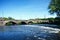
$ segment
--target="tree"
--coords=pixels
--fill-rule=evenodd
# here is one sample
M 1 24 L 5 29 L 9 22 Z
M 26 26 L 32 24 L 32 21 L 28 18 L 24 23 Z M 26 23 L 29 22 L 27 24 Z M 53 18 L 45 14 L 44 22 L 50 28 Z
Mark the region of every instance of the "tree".
M 51 0 L 51 1 L 48 7 L 49 8 L 49 12 L 52 14 L 56 13 L 57 17 L 60 17 L 60 0 Z
M 10 17 L 8 17 L 8 20 L 14 20 L 14 18 Z

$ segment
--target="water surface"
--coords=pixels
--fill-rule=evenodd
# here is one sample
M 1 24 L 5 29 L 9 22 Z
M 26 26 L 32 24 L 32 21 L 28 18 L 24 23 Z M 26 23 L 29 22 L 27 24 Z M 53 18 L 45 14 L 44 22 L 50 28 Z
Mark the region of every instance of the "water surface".
M 58 36 L 55 34 L 58 33 L 60 30 L 60 29 L 55 28 L 51 28 L 55 26 L 57 25 L 49 25 L 44 24 L 46 25 L 40 24 L 38 25 L 20 25 L 8 26 L 0 27 L 0 40 L 60 40 Z M 51 27 L 49 26 L 53 26 Z

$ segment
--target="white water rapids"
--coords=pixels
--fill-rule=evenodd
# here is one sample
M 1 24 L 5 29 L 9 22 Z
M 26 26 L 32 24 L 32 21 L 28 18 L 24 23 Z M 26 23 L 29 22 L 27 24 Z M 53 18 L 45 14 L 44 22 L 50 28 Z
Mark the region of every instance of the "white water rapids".
M 60 29 L 56 28 L 48 27 L 44 26 L 32 25 L 23 25 L 26 27 L 36 27 L 40 29 L 44 29 L 44 31 L 47 31 L 49 33 L 58 33 L 60 30 Z M 22 24 L 21 26 L 23 26 Z M 55 25 L 54 24 L 54 26 L 55 26 Z

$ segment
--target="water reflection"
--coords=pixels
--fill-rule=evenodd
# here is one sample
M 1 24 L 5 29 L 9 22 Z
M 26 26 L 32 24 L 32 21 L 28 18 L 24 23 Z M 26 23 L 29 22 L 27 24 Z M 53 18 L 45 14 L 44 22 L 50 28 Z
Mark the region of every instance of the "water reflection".
M 14 26 L 8 26 L 0 27 L 0 40 L 60 40 L 57 34 L 56 34 L 59 30 L 60 29 L 56 29 L 48 27 L 49 28 L 42 26 L 38 25 L 40 26 L 36 25 L 16 25 Z M 55 34 L 55 32 L 56 32 L 56 33 Z

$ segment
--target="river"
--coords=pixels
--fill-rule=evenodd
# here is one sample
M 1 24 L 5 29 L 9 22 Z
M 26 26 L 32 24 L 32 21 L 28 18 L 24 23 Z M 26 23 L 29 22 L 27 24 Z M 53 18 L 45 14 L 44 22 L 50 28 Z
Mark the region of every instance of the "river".
M 10 26 L 1 26 L 0 29 L 0 40 L 60 40 L 60 38 L 57 38 L 59 37 L 55 34 L 58 33 L 60 30 L 60 29 L 56 28 L 51 28 L 53 27 L 57 27 L 57 25 L 53 25 L 45 24 L 37 24 L 35 25 L 16 25 L 12 26 L 14 25 Z

